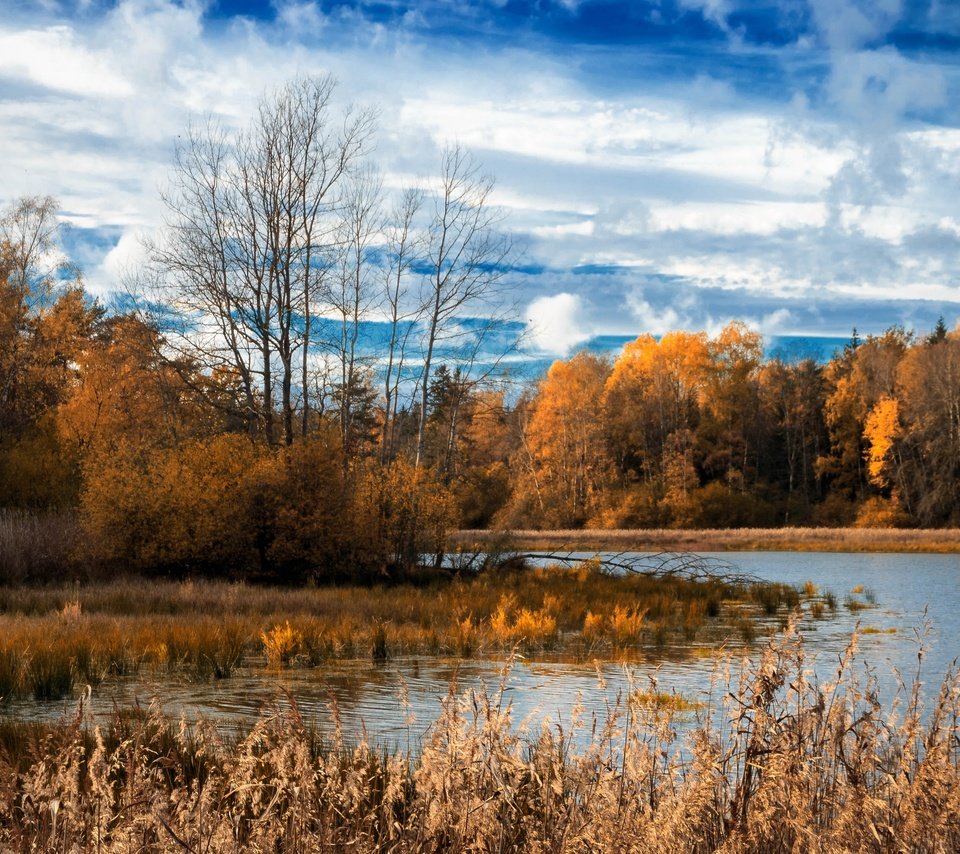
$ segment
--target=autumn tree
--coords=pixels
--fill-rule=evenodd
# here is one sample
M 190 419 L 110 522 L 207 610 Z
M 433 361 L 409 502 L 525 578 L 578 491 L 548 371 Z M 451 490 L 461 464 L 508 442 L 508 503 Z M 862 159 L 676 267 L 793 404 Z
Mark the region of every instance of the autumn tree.
M 784 524 L 795 523 L 809 517 L 811 506 L 821 497 L 815 462 L 827 449 L 826 425 L 823 420 L 824 399 L 826 394 L 822 368 L 810 358 L 791 363 L 772 359 L 764 364 L 758 376 L 764 423 L 767 429 L 766 442 L 762 451 L 766 459 L 765 469 L 770 480 L 786 494 L 782 518 Z
M 759 443 L 756 429 L 759 422 L 759 371 L 763 356 L 762 337 L 741 322 L 735 321 L 725 326 L 709 343 L 710 367 L 703 397 L 704 420 L 698 435 L 703 455 L 703 467 L 708 477 L 722 479 L 731 487 L 741 491 L 757 476 Z
M 73 503 L 78 486 L 76 459 L 59 442 L 55 422 L 56 408 L 70 395 L 76 380 L 76 360 L 102 318 L 102 310 L 89 300 L 59 248 L 56 202 L 48 197 L 19 199 L 0 216 L 0 416 L 0 505 L 40 507 Z
M 507 505 L 514 476 L 509 466 L 519 449 L 517 409 L 508 405 L 502 389 L 481 389 L 471 394 L 462 414 L 462 427 L 460 431 L 460 448 L 461 460 L 457 476 L 453 486 L 459 507 L 461 526 L 468 528 L 480 528 L 492 525 L 497 515 Z
M 912 341 L 912 336 L 899 327 L 892 327 L 879 336 L 871 336 L 854 346 L 848 346 L 828 363 L 824 372 L 827 385 L 827 395 L 824 406 L 824 416 L 829 436 L 829 447 L 817 460 L 817 472 L 827 483 L 837 502 L 833 515 L 836 521 L 847 521 L 836 514 L 842 513 L 844 503 L 852 508 L 852 502 L 864 500 L 869 494 L 869 483 L 865 464 L 867 449 L 864 431 L 868 415 L 882 398 L 896 398 L 898 367 Z
M 230 375 L 219 373 L 201 377 L 193 365 L 183 360 L 173 361 L 164 352 L 164 341 L 158 330 L 134 315 L 114 315 L 102 319 L 96 333 L 76 356 L 77 375 L 70 394 L 57 410 L 57 423 L 62 440 L 84 456 L 95 454 L 110 457 L 121 443 L 136 449 L 174 447 L 189 439 L 243 428 L 243 420 L 237 416 L 232 422 L 227 412 L 236 411 Z M 215 408 L 208 402 L 219 397 L 228 398 Z
M 960 360 L 960 334 L 954 330 L 943 337 L 911 347 L 897 367 L 897 396 L 899 424 L 883 431 L 892 443 L 884 457 L 883 475 L 889 471 L 888 460 L 896 464 L 893 470 L 905 507 L 922 526 L 960 523 Z
M 604 391 L 603 403 L 611 450 L 622 471 L 631 472 L 642 479 L 661 481 L 679 437 L 695 429 L 699 420 L 699 405 L 708 375 L 709 355 L 706 336 L 702 333 L 669 332 L 659 341 L 647 334 L 627 344 L 614 365 Z
M 582 351 L 569 360 L 554 362 L 531 403 L 529 418 L 522 425 L 521 446 L 515 457 L 514 491 L 511 500 L 513 512 L 534 520 L 537 525 L 560 528 L 581 526 L 598 505 L 611 473 L 602 420 L 602 404 L 603 390 L 610 373 L 610 365 L 604 358 Z

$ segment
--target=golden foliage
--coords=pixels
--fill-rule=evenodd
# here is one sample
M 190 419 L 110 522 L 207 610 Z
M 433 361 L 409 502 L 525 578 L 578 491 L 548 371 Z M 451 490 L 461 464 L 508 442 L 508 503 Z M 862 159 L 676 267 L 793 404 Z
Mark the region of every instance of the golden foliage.
M 555 527 L 582 524 L 591 512 L 610 474 L 604 443 L 601 404 L 602 394 L 610 369 L 606 360 L 582 351 L 567 362 L 554 362 L 540 387 L 528 421 L 523 430 L 523 442 L 514 474 L 516 484 L 514 503 L 525 501 L 533 507 L 543 524 Z
M 890 481 L 889 470 L 892 454 L 896 440 L 900 437 L 902 430 L 899 417 L 899 402 L 894 398 L 883 396 L 873 407 L 867 417 L 864 428 L 864 436 L 868 444 L 866 455 L 870 480 L 879 487 L 889 486 Z
M 303 635 L 291 626 L 289 621 L 285 621 L 282 625 L 278 624 L 268 631 L 261 632 L 261 639 L 268 662 L 272 667 L 280 667 L 289 663 L 298 652 L 303 644 Z

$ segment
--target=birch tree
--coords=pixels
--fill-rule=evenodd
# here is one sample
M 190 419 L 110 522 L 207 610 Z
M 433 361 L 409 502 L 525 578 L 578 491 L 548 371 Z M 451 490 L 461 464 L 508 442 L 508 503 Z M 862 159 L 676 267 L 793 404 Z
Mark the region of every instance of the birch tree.
M 416 220 L 424 202 L 424 192 L 418 188 L 407 188 L 392 211 L 385 228 L 385 237 L 387 262 L 384 266 L 383 293 L 388 325 L 383 383 L 384 404 L 381 431 L 381 461 L 386 462 L 392 458 L 395 448 L 395 426 L 408 348 L 413 333 L 425 307 L 420 299 L 411 300 L 410 275 L 422 243 L 422 236 L 416 231 Z
M 211 121 L 202 130 L 191 129 L 177 150 L 171 188 L 164 198 L 169 213 L 165 237 L 152 247 L 152 256 L 172 302 L 187 319 L 179 339 L 210 369 L 228 364 L 240 378 L 252 427 L 270 443 L 291 443 L 297 430 L 295 413 L 300 410 L 299 432 L 309 429 L 310 354 L 314 343 L 314 319 L 340 213 L 342 184 L 363 159 L 370 145 L 375 119 L 372 111 L 347 109 L 337 116 L 333 102 L 336 84 L 330 76 L 298 78 L 262 100 L 251 127 L 233 136 Z
M 512 248 L 509 237 L 499 230 L 500 217 L 490 201 L 495 184 L 492 178 L 482 173 L 476 161 L 457 144 L 443 151 L 439 181 L 433 200 L 433 209 L 426 235 L 425 260 L 423 332 L 423 365 L 419 386 L 420 408 L 415 465 L 421 465 L 425 446 L 431 374 L 438 347 L 457 334 L 457 321 L 470 314 L 490 318 L 474 336 L 471 358 L 476 358 L 478 344 L 494 326 L 500 293 Z

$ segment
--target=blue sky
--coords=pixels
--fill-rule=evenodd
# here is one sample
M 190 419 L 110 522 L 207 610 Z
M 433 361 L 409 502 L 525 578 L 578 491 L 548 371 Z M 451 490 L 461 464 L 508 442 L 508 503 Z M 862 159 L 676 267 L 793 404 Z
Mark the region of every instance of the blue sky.
M 739 0 L 403 2 L 312 2 L 308 0 L 4 0 L 0 36 L 0 204 L 26 193 L 53 193 L 63 203 L 67 248 L 84 269 L 90 289 L 106 296 L 138 256 L 140 240 L 163 222 L 159 193 L 169 173 L 174 142 L 191 118 L 211 113 L 228 125 L 243 125 L 261 94 L 297 73 L 334 73 L 343 102 L 377 105 L 381 115 L 376 156 L 390 190 L 435 172 L 444 143 L 460 141 L 497 177 L 496 196 L 524 258 L 514 277 L 521 315 L 535 324 L 530 346 L 559 356 L 594 338 L 687 328 L 714 330 L 737 317 L 768 335 L 846 335 L 854 325 L 868 334 L 898 322 L 925 332 L 941 313 L 952 327 L 960 316 L 960 4 L 951 0 L 782 0 L 776 3 Z

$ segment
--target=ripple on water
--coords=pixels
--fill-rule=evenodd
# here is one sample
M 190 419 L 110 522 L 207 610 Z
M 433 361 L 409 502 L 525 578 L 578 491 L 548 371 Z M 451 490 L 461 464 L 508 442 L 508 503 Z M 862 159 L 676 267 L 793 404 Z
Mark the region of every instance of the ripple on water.
M 365 731 L 370 739 L 389 748 L 419 744 L 452 688 L 497 690 L 506 663 L 500 660 L 412 658 L 374 665 L 368 661 L 334 662 L 321 668 L 278 671 L 247 669 L 224 681 L 199 683 L 176 677 L 153 678 L 147 675 L 109 679 L 93 690 L 90 711 L 105 720 L 117 706 L 147 705 L 157 696 L 168 715 L 213 718 L 230 727 L 247 727 L 265 711 L 293 697 L 304 719 L 329 737 L 334 732 L 330 704 L 335 699 L 346 737 Z M 722 554 L 744 572 L 799 586 L 808 580 L 836 595 L 838 610 L 822 619 L 805 618 L 801 622 L 808 658 L 822 679 L 831 677 L 856 625 L 870 629 L 860 637 L 859 657 L 871 663 L 884 695 L 893 693 L 897 670 L 911 678 L 917 667 L 918 633 L 924 636 L 926 647 L 923 666 L 926 696 L 933 698 L 952 660 L 960 654 L 960 557 L 953 555 L 856 554 L 752 552 Z M 503 702 L 511 704 L 514 720 L 537 728 L 544 722 L 568 721 L 578 702 L 586 715 L 602 715 L 634 688 L 676 692 L 693 701 L 707 700 L 717 665 L 711 644 L 691 644 L 671 650 L 650 650 L 626 663 L 571 661 L 557 655 L 515 660 L 509 666 Z M 74 703 L 43 703 L 17 699 L 5 706 L 4 714 L 30 720 L 54 720 L 74 714 Z M 858 585 L 870 590 L 878 606 L 854 612 L 843 606 L 845 600 Z M 727 650 L 736 659 L 750 652 L 732 637 Z

